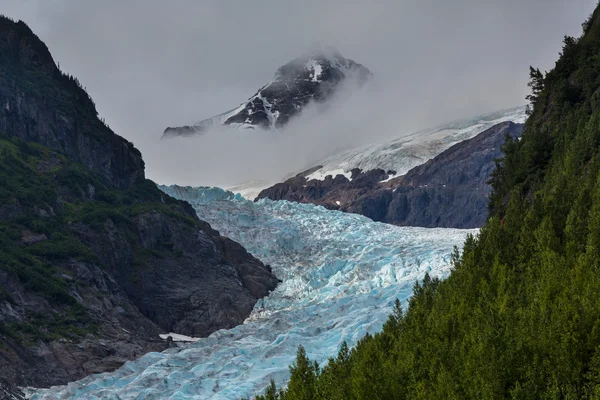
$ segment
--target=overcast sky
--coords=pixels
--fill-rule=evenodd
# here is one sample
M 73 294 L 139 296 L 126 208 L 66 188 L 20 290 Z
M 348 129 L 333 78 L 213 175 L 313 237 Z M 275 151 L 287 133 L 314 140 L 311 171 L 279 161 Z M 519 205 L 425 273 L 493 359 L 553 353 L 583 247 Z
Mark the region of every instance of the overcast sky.
M 529 64 L 550 70 L 556 61 L 564 34 L 579 36 L 583 22 L 593 10 L 597 0 L 301 0 L 128 0 L 0 0 L 0 13 L 26 22 L 48 46 L 61 69 L 78 77 L 96 102 L 99 112 L 116 132 L 134 142 L 143 151 L 149 177 L 163 183 L 206 184 L 231 184 L 232 173 L 222 177 L 211 169 L 227 168 L 242 171 L 254 159 L 269 157 L 258 148 L 236 146 L 234 139 L 222 141 L 209 158 L 207 150 L 212 143 L 198 140 L 173 145 L 158 141 L 165 127 L 188 124 L 235 107 L 253 94 L 268 81 L 279 66 L 302 53 L 314 42 L 336 46 L 343 55 L 367 66 L 375 75 L 380 85 L 389 88 L 385 97 L 387 103 L 393 102 L 395 128 L 384 134 L 392 136 L 445 121 L 524 104 Z M 181 157 L 193 157 L 192 146 L 202 147 L 196 163 L 182 162 Z M 178 168 L 196 169 L 195 174 L 178 174 Z M 342 136 L 333 134 L 322 140 L 339 141 Z M 182 145 L 189 150 L 185 153 L 177 154 Z

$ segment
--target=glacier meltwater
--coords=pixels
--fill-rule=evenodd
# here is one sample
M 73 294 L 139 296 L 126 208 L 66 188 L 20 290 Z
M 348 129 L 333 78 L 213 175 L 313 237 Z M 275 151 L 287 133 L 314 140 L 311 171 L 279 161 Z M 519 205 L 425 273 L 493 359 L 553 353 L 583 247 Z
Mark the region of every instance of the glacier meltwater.
M 215 332 L 210 337 L 159 353 L 150 353 L 136 360 L 128 362 L 114 372 L 94 375 L 61 387 L 31 391 L 29 396 L 35 399 L 238 399 L 258 393 L 273 379 L 283 385 L 289 375 L 288 367 L 294 360 L 298 345 L 302 344 L 311 358 L 321 363 L 335 355 L 344 340 L 353 345 L 368 332 L 373 333 L 381 329 L 397 298 L 404 302 L 410 296 L 415 281 L 422 279 L 425 273 L 442 278 L 450 274 L 453 246 L 461 247 L 468 234 L 477 233 L 472 230 L 434 229 L 399 227 L 374 222 L 362 216 L 327 210 L 319 206 L 264 200 L 254 203 L 232 193 L 217 188 L 161 187 L 164 191 L 193 205 L 199 216 L 223 234 L 239 242 L 265 263 L 270 265 L 281 283 L 269 296 L 259 301 L 244 324 L 233 329 Z

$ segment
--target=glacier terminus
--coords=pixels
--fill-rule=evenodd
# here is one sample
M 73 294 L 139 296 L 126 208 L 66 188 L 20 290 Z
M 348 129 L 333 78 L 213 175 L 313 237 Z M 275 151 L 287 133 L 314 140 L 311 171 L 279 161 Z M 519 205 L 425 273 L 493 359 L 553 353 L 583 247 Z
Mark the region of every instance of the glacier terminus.
M 136 360 L 130 361 L 114 372 L 93 375 L 61 387 L 31 390 L 28 396 L 33 399 L 160 399 L 237 399 L 258 394 L 272 379 L 283 385 L 289 376 L 288 366 L 294 361 L 298 345 L 303 344 L 310 358 L 322 363 L 337 352 L 344 340 L 351 346 L 366 334 L 378 332 L 390 313 L 397 297 L 404 304 L 411 295 L 414 284 L 427 273 L 434 277 L 446 278 L 452 268 L 451 257 L 454 247 L 460 247 L 469 234 L 476 234 L 478 230 L 435 229 L 400 227 L 374 222 L 363 216 L 327 210 L 323 207 L 264 199 L 254 203 L 221 188 L 161 187 L 164 192 L 192 204 L 199 216 L 221 232 L 244 245 L 250 252 L 271 266 L 275 274 L 282 282 L 270 295 L 257 303 L 251 315 L 244 324 L 229 330 L 218 331 L 206 338 L 158 353 L 149 353 Z

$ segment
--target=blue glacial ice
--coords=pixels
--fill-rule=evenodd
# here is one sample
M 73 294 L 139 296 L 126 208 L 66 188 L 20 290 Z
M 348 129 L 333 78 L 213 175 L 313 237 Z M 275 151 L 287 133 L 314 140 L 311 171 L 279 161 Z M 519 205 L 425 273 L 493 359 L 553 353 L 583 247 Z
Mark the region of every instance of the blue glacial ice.
M 428 273 L 432 276 L 445 278 L 451 270 L 450 260 L 454 245 L 460 247 L 468 234 L 475 234 L 476 230 L 435 229 L 400 227 L 374 222 L 363 216 L 332 211 L 317 206 L 265 200 L 254 203 L 219 188 L 161 187 L 167 194 L 191 202 L 201 219 L 208 221 L 215 229 L 237 241 L 272 268 L 282 282 L 267 298 L 260 300 L 244 324 L 233 329 L 219 331 L 204 339 L 160 353 L 150 353 L 136 360 L 128 362 L 114 372 L 90 376 L 64 386 L 31 391 L 32 399 L 237 399 L 258 393 L 273 379 L 282 385 L 289 377 L 288 367 L 294 360 L 298 345 L 302 344 L 310 357 L 321 363 L 335 355 L 344 340 L 353 345 L 368 332 L 373 333 L 381 329 L 397 297 L 404 303 L 411 294 L 414 283 Z

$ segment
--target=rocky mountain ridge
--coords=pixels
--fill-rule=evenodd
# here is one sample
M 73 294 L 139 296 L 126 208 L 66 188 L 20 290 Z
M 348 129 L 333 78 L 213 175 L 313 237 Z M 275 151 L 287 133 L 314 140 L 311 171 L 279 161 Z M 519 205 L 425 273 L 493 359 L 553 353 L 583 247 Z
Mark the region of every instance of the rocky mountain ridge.
M 300 114 L 309 103 L 324 104 L 329 100 L 346 85 L 352 85 L 361 86 L 374 76 L 366 67 L 342 56 L 337 50 L 331 48 L 317 47 L 306 54 L 291 61 L 278 69 L 270 82 L 258 90 L 256 94 L 236 108 L 214 117 L 202 121 L 191 126 L 175 127 L 168 127 L 162 137 L 187 136 L 204 132 L 208 129 L 219 126 L 229 126 L 244 129 L 275 129 L 282 128 L 294 117 Z
M 476 228 L 482 226 L 488 215 L 487 201 L 491 190 L 488 181 L 495 166 L 494 160 L 500 157 L 505 134 L 514 138 L 520 136 L 523 126 L 509 122 L 503 122 L 479 134 L 473 138 L 456 144 L 425 163 L 412 169 L 404 175 L 393 179 L 397 172 L 378 169 L 363 171 L 358 168 L 352 169 L 350 178 L 340 174 L 334 177 L 330 175 L 321 180 L 307 178 L 319 166 L 262 191 L 257 197 L 322 205 L 328 208 L 364 215 L 374 220 L 404 226 L 463 228 Z

